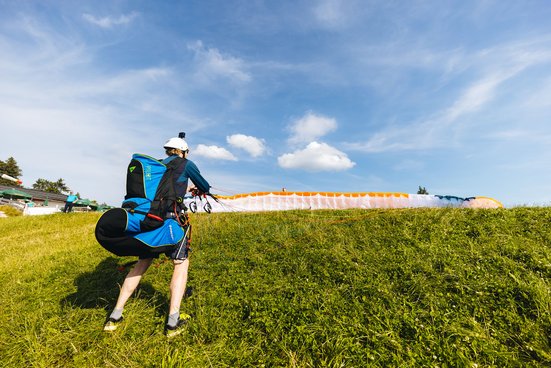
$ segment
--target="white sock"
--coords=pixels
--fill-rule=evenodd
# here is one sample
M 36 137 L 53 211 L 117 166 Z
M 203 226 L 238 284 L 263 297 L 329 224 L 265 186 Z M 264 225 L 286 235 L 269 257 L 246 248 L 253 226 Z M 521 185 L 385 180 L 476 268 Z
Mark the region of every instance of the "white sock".
M 109 317 L 115 320 L 119 320 L 122 317 L 123 309 L 114 309 Z
M 177 313 L 170 314 L 168 317 L 167 325 L 171 327 L 175 327 L 177 325 L 179 318 L 179 312 L 175 312 Z

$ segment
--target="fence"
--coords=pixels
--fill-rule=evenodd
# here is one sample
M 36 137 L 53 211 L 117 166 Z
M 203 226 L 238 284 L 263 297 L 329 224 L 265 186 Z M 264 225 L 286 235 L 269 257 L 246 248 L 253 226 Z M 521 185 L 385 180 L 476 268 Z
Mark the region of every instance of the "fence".
M 26 204 L 15 200 L 12 200 L 4 198 L 0 198 L 0 205 L 5 205 L 13 207 L 21 211 L 24 211 Z

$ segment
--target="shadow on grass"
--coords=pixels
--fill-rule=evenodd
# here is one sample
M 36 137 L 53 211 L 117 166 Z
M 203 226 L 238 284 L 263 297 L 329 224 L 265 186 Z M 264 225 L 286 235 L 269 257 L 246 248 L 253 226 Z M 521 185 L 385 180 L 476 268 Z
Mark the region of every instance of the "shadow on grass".
M 120 265 L 118 259 L 113 257 L 109 257 L 100 262 L 93 271 L 80 274 L 74 281 L 77 291 L 67 296 L 61 300 L 61 306 L 72 308 L 76 307 L 87 309 L 102 308 L 108 312 L 114 308 L 119 292 L 119 288 L 127 274 L 135 262 L 131 262 Z M 156 291 L 150 283 L 142 282 L 133 296 L 145 299 L 150 299 L 157 308 L 157 313 L 162 314 L 166 312 L 167 298 Z

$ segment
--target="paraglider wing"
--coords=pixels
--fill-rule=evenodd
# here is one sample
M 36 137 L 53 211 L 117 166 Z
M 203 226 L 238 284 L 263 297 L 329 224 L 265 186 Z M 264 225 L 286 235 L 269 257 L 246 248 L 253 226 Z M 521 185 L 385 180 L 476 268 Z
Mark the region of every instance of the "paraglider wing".
M 209 209 L 213 212 L 270 211 L 305 209 L 309 210 L 322 209 L 342 209 L 359 208 L 363 209 L 378 208 L 408 208 L 431 207 L 480 208 L 499 208 L 504 206 L 498 201 L 488 197 L 472 197 L 466 198 L 451 196 L 381 192 L 365 192 L 351 193 L 329 192 L 260 192 L 240 194 L 229 196 L 216 196 L 217 201 L 211 204 Z
M 15 182 L 20 185 L 21 183 L 22 185 L 22 181 L 18 179 L 12 177 L 6 174 L 1 174 L 0 177 L 3 179 L 9 180 Z

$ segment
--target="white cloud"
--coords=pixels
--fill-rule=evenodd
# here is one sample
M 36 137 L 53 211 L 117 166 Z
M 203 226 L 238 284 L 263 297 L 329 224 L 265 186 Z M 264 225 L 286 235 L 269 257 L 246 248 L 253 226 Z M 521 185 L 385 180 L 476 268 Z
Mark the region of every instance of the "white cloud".
M 214 145 L 209 146 L 201 144 L 199 144 L 193 152 L 194 154 L 208 158 L 212 159 L 223 160 L 237 161 L 237 158 L 230 152 L 224 148 Z
M 278 164 L 282 167 L 288 169 L 303 169 L 309 171 L 340 171 L 352 168 L 356 164 L 348 158 L 346 154 L 325 143 L 311 142 L 305 149 L 296 151 L 292 153 L 288 153 L 278 157 Z
M 246 151 L 253 157 L 258 157 L 264 154 L 266 151 L 265 140 L 261 139 L 251 136 L 240 134 L 234 134 L 226 138 L 228 143 L 234 147 L 242 149 Z
M 314 141 L 327 134 L 328 133 L 337 129 L 337 124 L 335 119 L 316 114 L 312 112 L 309 112 L 301 118 L 293 122 L 290 127 L 292 135 L 289 139 L 289 143 L 293 144 L 306 143 Z
M 198 62 L 198 66 L 197 75 L 204 83 L 220 77 L 234 81 L 232 82 L 245 83 L 249 82 L 253 79 L 250 74 L 246 72 L 246 66 L 243 60 L 229 55 L 225 55 L 215 48 L 208 48 L 203 45 L 202 41 L 197 41 L 194 43 L 188 44 L 188 49 L 193 51 Z
M 127 15 L 121 15 L 118 17 L 109 16 L 105 17 L 97 17 L 93 15 L 85 13 L 81 16 L 90 23 L 103 28 L 108 29 L 118 25 L 124 25 L 128 24 L 134 20 L 139 14 L 139 13 L 135 11 Z

